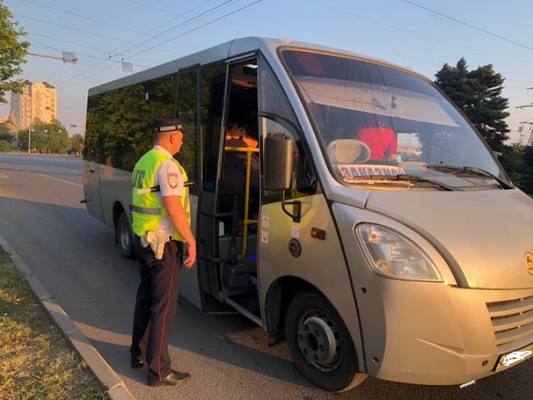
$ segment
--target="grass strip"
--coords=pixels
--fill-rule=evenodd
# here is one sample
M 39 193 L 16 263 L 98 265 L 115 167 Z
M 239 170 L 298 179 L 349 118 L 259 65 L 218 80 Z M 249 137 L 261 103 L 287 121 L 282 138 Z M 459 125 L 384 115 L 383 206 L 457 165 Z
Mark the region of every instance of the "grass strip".
M 0 400 L 55 400 L 64 399 L 95 400 L 109 399 L 108 394 L 47 314 L 25 280 L 7 254 L 0 247 Z

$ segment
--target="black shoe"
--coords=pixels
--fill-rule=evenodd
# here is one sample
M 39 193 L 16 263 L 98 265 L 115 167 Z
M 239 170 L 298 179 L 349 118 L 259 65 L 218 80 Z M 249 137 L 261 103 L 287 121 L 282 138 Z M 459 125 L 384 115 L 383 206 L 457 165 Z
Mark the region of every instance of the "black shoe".
M 144 365 L 144 361 L 138 358 L 131 358 L 131 360 L 130 364 L 131 368 L 136 369 L 142 368 Z
M 154 386 L 170 385 L 174 385 L 188 381 L 192 376 L 188 373 L 171 370 L 169 374 L 161 380 L 158 380 L 154 375 L 150 374 L 148 376 L 148 385 L 153 387 Z

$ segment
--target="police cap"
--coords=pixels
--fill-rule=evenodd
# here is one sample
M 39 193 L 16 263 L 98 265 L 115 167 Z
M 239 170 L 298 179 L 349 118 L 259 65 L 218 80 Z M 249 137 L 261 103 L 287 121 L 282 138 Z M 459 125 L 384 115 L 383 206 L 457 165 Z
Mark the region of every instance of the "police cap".
M 183 132 L 183 124 L 179 119 L 175 118 L 158 118 L 153 120 L 153 132 L 154 134 L 167 132 L 179 130 Z

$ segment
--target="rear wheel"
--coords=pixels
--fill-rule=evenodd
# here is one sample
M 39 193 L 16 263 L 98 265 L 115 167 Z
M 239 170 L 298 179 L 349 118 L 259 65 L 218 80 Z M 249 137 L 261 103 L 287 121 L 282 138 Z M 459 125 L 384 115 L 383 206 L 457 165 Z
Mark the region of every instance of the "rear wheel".
M 133 248 L 133 243 L 131 230 L 129 221 L 125 213 L 123 211 L 117 220 L 116 227 L 116 235 L 119 246 L 120 252 L 122 257 L 127 258 L 132 258 L 134 253 Z
M 330 391 L 339 392 L 348 390 L 360 384 L 366 379 L 367 375 L 358 371 L 357 355 L 349 332 L 333 306 L 322 296 L 316 293 L 303 293 L 295 298 L 291 303 L 287 311 L 285 325 L 287 342 L 297 368 L 304 377 L 321 388 Z

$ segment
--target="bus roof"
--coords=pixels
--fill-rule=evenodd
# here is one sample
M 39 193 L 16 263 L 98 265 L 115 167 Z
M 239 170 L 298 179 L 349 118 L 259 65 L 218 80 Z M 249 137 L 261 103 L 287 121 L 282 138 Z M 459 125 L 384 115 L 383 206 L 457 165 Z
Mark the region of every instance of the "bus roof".
M 386 61 L 352 52 L 324 46 L 302 42 L 294 42 L 288 39 L 279 39 L 256 37 L 246 37 L 236 39 L 165 63 L 139 72 L 89 89 L 88 95 L 90 96 L 138 83 L 177 72 L 178 70 L 200 64 L 207 64 L 259 50 L 265 53 L 275 54 L 279 47 L 283 47 L 298 48 L 325 52 L 359 58 L 369 62 L 376 63 L 398 69 L 408 73 L 418 75 L 427 80 L 427 78 L 411 70 L 391 63 Z

